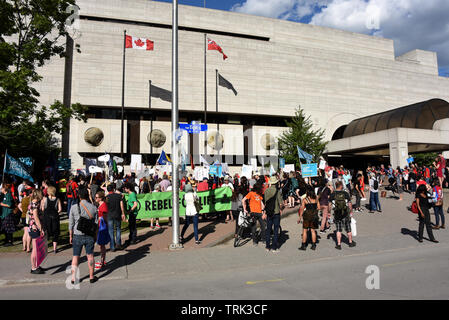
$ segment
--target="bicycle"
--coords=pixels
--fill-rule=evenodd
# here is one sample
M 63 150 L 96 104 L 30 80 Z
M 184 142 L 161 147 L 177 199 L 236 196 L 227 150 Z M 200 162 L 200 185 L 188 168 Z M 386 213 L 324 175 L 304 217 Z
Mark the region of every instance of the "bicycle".
M 257 221 L 253 215 L 248 215 L 241 211 L 238 218 L 238 229 L 235 235 L 234 242 L 234 247 L 242 246 L 248 242 L 252 239 L 252 234 L 251 229 L 254 223 L 257 223 Z M 260 239 L 261 233 L 261 228 L 259 223 L 256 229 L 256 239 Z M 279 225 L 278 239 L 282 239 L 281 238 L 283 234 L 282 227 Z M 274 234 L 273 231 L 271 234 L 272 238 Z M 249 236 L 247 236 L 248 230 L 249 232 Z

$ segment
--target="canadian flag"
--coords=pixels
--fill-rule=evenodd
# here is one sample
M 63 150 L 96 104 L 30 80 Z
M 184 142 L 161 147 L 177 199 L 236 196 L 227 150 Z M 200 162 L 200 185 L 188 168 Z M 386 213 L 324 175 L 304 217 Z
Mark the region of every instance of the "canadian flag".
M 227 57 L 222 50 L 222 48 L 214 41 L 210 39 L 206 39 L 208 40 L 208 50 L 217 50 L 221 53 L 223 54 L 223 60 L 224 60 L 229 57 Z
M 126 48 L 138 49 L 143 50 L 154 50 L 154 42 L 148 39 L 144 38 L 140 38 L 126 35 Z

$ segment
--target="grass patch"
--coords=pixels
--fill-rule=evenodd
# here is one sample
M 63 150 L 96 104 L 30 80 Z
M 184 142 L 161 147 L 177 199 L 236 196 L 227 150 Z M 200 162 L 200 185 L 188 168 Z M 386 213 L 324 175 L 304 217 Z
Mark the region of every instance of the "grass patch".
M 23 252 L 22 239 L 24 231 L 25 229 L 21 228 L 15 232 L 14 231 L 13 237 L 14 245 L 10 247 L 5 247 L 4 245 L 5 237 L 4 233 L 0 235 L 0 253 L 13 252 Z M 66 250 L 71 248 L 69 235 L 68 224 L 67 222 L 62 222 L 60 225 L 60 235 L 58 245 L 58 250 Z M 137 223 L 137 229 L 139 230 L 147 228 L 151 226 L 150 220 L 142 220 Z M 122 222 L 121 227 L 122 236 L 127 233 L 129 233 L 129 226 L 127 222 Z M 168 218 L 165 219 L 161 218 L 160 221 L 161 224 L 168 223 Z M 50 240 L 48 243 L 50 250 L 53 250 L 53 244 Z

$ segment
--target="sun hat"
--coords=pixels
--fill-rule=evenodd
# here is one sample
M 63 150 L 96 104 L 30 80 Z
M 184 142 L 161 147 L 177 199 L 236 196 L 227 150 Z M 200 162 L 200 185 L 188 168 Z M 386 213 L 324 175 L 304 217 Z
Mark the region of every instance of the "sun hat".
M 277 184 L 279 181 L 276 176 L 271 176 L 269 180 L 269 184 L 272 185 Z

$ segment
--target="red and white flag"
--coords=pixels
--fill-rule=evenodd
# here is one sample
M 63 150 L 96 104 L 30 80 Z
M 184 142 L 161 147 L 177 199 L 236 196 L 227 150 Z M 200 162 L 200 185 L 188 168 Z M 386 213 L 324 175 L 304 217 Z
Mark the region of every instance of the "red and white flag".
M 127 35 L 126 36 L 126 48 L 138 49 L 143 50 L 154 50 L 154 42 L 148 39 L 144 38 L 140 38 Z
M 221 53 L 223 54 L 223 60 L 224 60 L 229 57 L 227 57 L 222 50 L 222 48 L 214 41 L 210 39 L 206 39 L 208 40 L 208 50 L 217 50 Z

